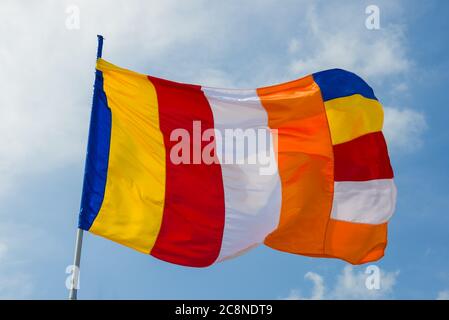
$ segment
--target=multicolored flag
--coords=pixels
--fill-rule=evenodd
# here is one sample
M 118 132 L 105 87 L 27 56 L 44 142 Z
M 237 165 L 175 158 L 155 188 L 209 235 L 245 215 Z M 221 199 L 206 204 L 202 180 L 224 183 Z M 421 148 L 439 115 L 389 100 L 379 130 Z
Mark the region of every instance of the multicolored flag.
M 120 68 L 98 58 L 79 227 L 165 261 L 186 266 L 202 267 L 239 255 L 261 243 L 278 250 L 307 256 L 339 258 L 356 265 L 381 259 L 387 244 L 387 224 L 395 209 L 396 190 L 386 144 L 382 131 L 383 119 L 382 106 L 367 83 L 353 73 L 338 69 L 323 71 L 286 83 L 250 90 L 220 89 L 169 81 Z

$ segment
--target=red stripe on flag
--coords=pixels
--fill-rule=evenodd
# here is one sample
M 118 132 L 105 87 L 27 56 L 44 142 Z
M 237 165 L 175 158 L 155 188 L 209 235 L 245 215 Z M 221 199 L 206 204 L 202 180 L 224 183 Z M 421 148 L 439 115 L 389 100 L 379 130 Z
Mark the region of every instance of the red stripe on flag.
M 375 132 L 360 137 L 345 143 L 334 145 L 334 168 L 335 172 L 334 177 L 334 181 L 364 181 L 376 179 L 388 179 L 393 178 L 393 172 L 388 154 L 386 143 L 382 132 Z
M 170 140 L 170 135 L 174 129 L 184 129 L 188 131 L 192 140 L 193 134 L 193 121 L 201 121 L 201 134 L 207 129 L 214 127 L 213 116 L 210 106 L 199 86 L 178 83 L 152 77 L 148 77 L 155 87 L 158 99 L 160 119 L 160 128 L 163 134 L 166 151 L 166 187 L 165 204 L 162 223 L 158 237 L 150 254 L 164 261 L 182 265 L 198 267 L 208 266 L 214 262 L 218 256 L 221 246 L 224 224 L 224 194 L 221 168 L 218 163 L 209 165 L 202 163 L 193 165 L 193 143 L 190 144 L 190 150 L 191 160 L 190 164 L 174 164 L 170 159 L 170 149 L 179 142 Z M 204 146 L 209 142 L 201 142 L 201 151 Z

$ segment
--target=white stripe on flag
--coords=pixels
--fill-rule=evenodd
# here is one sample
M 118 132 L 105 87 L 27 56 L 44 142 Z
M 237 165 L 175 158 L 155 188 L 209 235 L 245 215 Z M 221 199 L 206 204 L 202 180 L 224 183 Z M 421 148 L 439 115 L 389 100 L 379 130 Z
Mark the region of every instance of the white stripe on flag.
M 270 143 L 270 152 L 275 169 L 272 175 L 262 175 L 260 170 L 263 166 L 258 162 L 254 164 L 248 164 L 249 157 L 258 156 L 252 152 L 249 156 L 245 154 L 244 164 L 228 163 L 224 160 L 231 154 L 236 150 L 224 145 L 223 153 L 218 156 L 221 162 L 225 199 L 225 224 L 222 245 L 218 260 L 222 260 L 239 254 L 263 242 L 266 236 L 277 227 L 279 221 L 281 204 L 281 184 L 273 149 L 273 143 Z M 231 90 L 203 88 L 212 110 L 214 119 L 214 127 L 225 137 L 224 129 L 261 129 L 274 140 L 268 126 L 268 116 L 259 99 L 255 90 Z
M 375 180 L 356 182 L 335 182 L 334 187 L 334 196 L 332 212 L 331 215 L 333 219 L 345 221 L 372 224 L 378 224 L 383 223 L 389 220 L 393 214 L 396 203 L 396 187 L 392 179 Z

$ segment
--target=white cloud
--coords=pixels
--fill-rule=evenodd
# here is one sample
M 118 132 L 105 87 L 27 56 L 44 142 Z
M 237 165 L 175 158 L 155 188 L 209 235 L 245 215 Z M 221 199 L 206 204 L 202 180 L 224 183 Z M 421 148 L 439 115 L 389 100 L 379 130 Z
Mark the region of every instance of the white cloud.
M 312 281 L 313 285 L 312 291 L 310 297 L 303 296 L 298 289 L 293 289 L 286 299 L 293 300 L 299 300 L 310 299 L 314 300 L 319 299 L 376 299 L 385 299 L 391 297 L 395 285 L 400 271 L 392 272 L 388 272 L 380 269 L 380 287 L 377 289 L 368 289 L 366 283 L 367 279 L 370 275 L 361 270 L 356 270 L 351 266 L 347 265 L 336 278 L 335 284 L 331 287 L 326 287 L 323 277 L 321 275 L 311 272 L 306 273 L 305 278 Z
M 365 27 L 364 20 L 366 16 L 364 12 L 364 6 L 354 2 L 347 3 L 343 6 L 330 5 L 327 3 L 309 7 L 304 21 L 309 27 L 307 32 L 301 34 L 301 41 L 310 45 L 297 53 L 297 57 L 293 59 L 290 65 L 290 71 L 295 74 L 306 74 L 325 69 L 336 68 L 336 67 L 350 70 L 370 79 L 380 78 L 405 72 L 412 63 L 407 56 L 404 32 L 402 25 L 389 24 L 378 30 L 369 30 Z M 381 13 L 385 11 L 394 14 L 394 9 L 383 2 Z M 299 43 L 298 38 L 292 38 L 289 43 Z
M 295 38 L 294 38 L 289 41 L 288 50 L 288 52 L 292 54 L 298 52 L 300 50 L 301 46 L 299 40 Z
M 400 94 L 408 91 L 409 87 L 406 83 L 402 82 L 395 84 L 392 88 L 392 93 L 396 94 Z
M 408 92 L 409 88 L 408 84 L 402 80 L 397 81 L 395 77 L 399 75 L 406 76 L 413 64 L 407 54 L 407 46 L 404 26 L 398 23 L 394 24 L 384 22 L 383 16 L 386 11 L 392 16 L 399 9 L 384 2 L 377 3 L 381 9 L 381 29 L 375 31 L 366 29 L 364 23 L 365 18 L 363 5 L 352 3 L 342 6 L 337 6 L 320 3 L 314 6 L 310 6 L 305 17 L 305 22 L 309 27 L 308 32 L 301 33 L 299 37 L 292 38 L 289 43 L 288 51 L 291 55 L 290 72 L 295 75 L 312 73 L 317 71 L 336 67 L 346 69 L 357 73 L 370 83 L 376 83 L 380 86 L 386 79 L 394 79 L 390 83 L 391 89 L 389 90 L 395 98 Z M 386 107 L 385 112 L 385 132 L 390 148 L 407 152 L 414 151 L 422 145 L 422 135 L 427 127 L 424 114 L 408 108 L 398 108 Z M 300 43 L 308 43 L 307 47 L 298 48 Z
M 248 42 L 247 38 L 257 36 L 242 27 L 251 25 L 246 19 L 261 19 L 279 7 L 275 1 L 258 2 L 257 11 L 252 4 L 242 5 L 237 11 L 232 5 L 220 4 L 212 5 L 202 0 L 181 4 L 177 1 L 117 1 L 112 5 L 106 1 L 73 0 L 55 4 L 50 0 L 23 6 L 15 1 L 1 1 L 2 20 L 0 58 L 2 62 L 0 85 L 4 93 L 0 97 L 0 137 L 0 173 L 4 182 L 0 185 L 0 196 L 15 186 L 21 178 L 31 174 L 44 173 L 73 163 L 80 164 L 84 158 L 92 91 L 95 44 L 95 34 L 102 33 L 106 39 L 104 52 L 110 60 L 127 67 L 143 71 L 142 65 L 150 66 L 148 73 L 157 66 L 178 78 L 211 86 L 234 87 L 236 83 L 263 84 L 278 78 L 285 68 L 285 60 L 273 59 L 278 53 L 257 56 L 252 60 L 258 63 L 254 66 L 244 66 L 240 72 L 249 74 L 236 80 L 238 73 L 225 71 L 213 63 L 225 57 L 229 49 Z M 402 27 L 385 25 L 386 31 L 369 31 L 364 27 L 365 9 L 352 3 L 344 6 L 320 2 L 318 16 L 316 7 L 307 2 L 310 9 L 299 13 L 297 36 L 290 37 L 288 49 L 292 63 L 291 72 L 311 72 L 330 67 L 340 66 L 372 76 L 379 77 L 404 71 L 410 63 L 406 56 Z M 80 8 L 80 30 L 67 30 L 65 22 L 68 16 L 66 9 L 70 4 Z M 182 51 L 189 51 L 205 58 L 185 63 Z M 357 28 L 346 22 L 355 18 L 360 20 Z M 272 38 L 284 33 L 272 27 Z M 259 29 L 254 25 L 253 33 Z M 293 8 L 298 4 L 289 3 Z
M 227 88 L 231 88 L 235 87 L 234 82 L 230 79 L 229 75 L 221 70 L 216 69 L 212 68 L 206 68 L 199 71 L 191 77 L 191 81 L 195 83 L 210 87 Z
M 311 280 L 314 284 L 313 290 L 312 291 L 311 300 L 318 300 L 323 299 L 325 292 L 324 282 L 323 278 L 319 275 L 313 272 L 307 272 L 305 275 L 305 279 Z
M 402 109 L 390 107 L 384 107 L 384 127 L 383 131 L 390 148 L 405 151 L 413 151 L 419 148 L 423 144 L 422 136 L 427 128 L 427 123 L 424 114 L 407 108 L 402 108 Z
M 324 280 L 323 279 L 319 274 L 312 272 L 307 272 L 304 277 L 306 279 L 312 281 L 313 285 L 311 296 L 309 298 L 301 296 L 300 291 L 297 289 L 292 289 L 289 296 L 285 299 L 290 300 L 321 300 L 324 298 L 325 292 Z
M 0 196 L 7 194 L 21 178 L 31 174 L 44 173 L 66 165 L 82 163 L 84 157 L 93 83 L 93 70 L 95 59 L 96 33 L 103 33 L 107 42 L 105 52 L 110 52 L 113 59 L 119 60 L 126 56 L 128 61 L 150 61 L 156 57 L 166 63 L 170 60 L 166 56 L 167 50 L 201 42 L 208 43 L 207 39 L 214 33 L 218 35 L 222 34 L 212 26 L 206 28 L 210 17 L 200 8 L 205 2 L 195 1 L 181 7 L 177 1 L 116 1 L 113 6 L 106 1 L 70 1 L 56 5 L 51 1 L 22 5 L 15 1 L 2 1 L 0 10 L 2 18 L 0 58 L 2 62 L 2 71 L 0 75 L 0 86 L 2 90 L 0 97 L 0 137 L 0 173 L 2 180 L 0 187 Z M 68 16 L 65 8 L 70 5 L 79 6 L 80 18 L 80 30 L 67 30 L 65 22 Z M 198 79 L 205 81 L 209 79 L 212 84 L 226 84 L 226 77 L 221 71 L 210 68 L 198 74 Z
M 7 273 L 0 277 L 0 299 L 25 299 L 30 297 L 33 292 L 33 287 L 29 275 L 20 273 L 16 273 L 10 274 Z
M 329 297 L 336 299 L 382 299 L 387 298 L 392 294 L 394 286 L 395 286 L 399 272 L 387 272 L 380 269 L 380 289 L 371 289 L 371 290 L 366 287 L 366 280 L 368 275 L 363 271 L 355 271 L 352 266 L 346 266 L 338 277 L 337 282 L 332 292 Z
M 437 300 L 449 300 L 449 290 L 443 290 L 445 291 L 440 291 L 437 296 Z
M 22 299 L 29 298 L 32 294 L 34 289 L 32 276 L 26 270 L 32 270 L 32 266 L 25 255 L 21 257 L 22 251 L 29 251 L 36 242 L 36 230 L 20 225 L 3 222 L 0 226 L 0 299 Z M 29 249 L 24 250 L 25 247 Z

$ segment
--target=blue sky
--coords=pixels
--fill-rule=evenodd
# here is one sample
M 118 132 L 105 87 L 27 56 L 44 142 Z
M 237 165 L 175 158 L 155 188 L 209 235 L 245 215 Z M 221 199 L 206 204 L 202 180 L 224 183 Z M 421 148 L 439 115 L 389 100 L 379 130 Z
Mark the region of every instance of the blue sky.
M 101 238 L 86 234 L 83 248 L 80 299 L 252 298 L 257 299 L 308 298 L 373 298 L 426 299 L 449 298 L 449 177 L 448 80 L 449 62 L 447 37 L 449 5 L 448 1 L 281 1 L 221 1 L 112 1 L 73 1 L 32 3 L 2 0 L 0 7 L 2 45 L 0 49 L 0 149 L 0 298 L 38 298 L 63 299 L 67 297 L 65 268 L 72 263 L 75 232 L 81 192 L 94 71 L 97 33 L 105 35 L 103 58 L 123 67 L 169 79 L 212 86 L 250 88 L 291 80 L 312 72 L 334 67 L 345 68 L 361 75 L 371 84 L 386 110 L 385 129 L 399 193 L 397 211 L 389 226 L 389 245 L 385 257 L 375 265 L 382 269 L 381 290 L 369 291 L 364 287 L 366 266 L 352 267 L 341 261 L 311 258 L 281 253 L 262 246 L 238 258 L 203 269 L 186 268 L 165 263 Z M 367 30 L 365 8 L 372 3 L 380 8 L 380 30 Z M 79 9 L 79 29 L 67 29 L 67 18 Z

